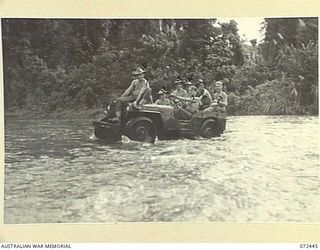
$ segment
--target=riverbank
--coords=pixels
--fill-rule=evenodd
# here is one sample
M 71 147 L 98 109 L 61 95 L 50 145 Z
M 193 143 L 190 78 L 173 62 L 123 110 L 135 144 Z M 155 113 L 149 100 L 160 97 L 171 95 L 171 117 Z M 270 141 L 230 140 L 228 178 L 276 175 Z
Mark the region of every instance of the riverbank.
M 48 119 L 63 118 L 94 118 L 98 117 L 103 113 L 104 109 L 100 108 L 96 108 L 92 109 L 70 110 L 64 110 L 56 111 L 51 113 L 47 113 L 31 110 L 22 109 L 11 111 L 5 111 L 4 113 L 4 117 L 7 118 L 17 118 L 22 117 L 27 119 L 48 118 Z
M 65 110 L 61 110 L 50 113 L 41 112 L 38 110 L 20 109 L 9 111 L 5 111 L 4 113 L 4 117 L 7 118 L 19 118 L 34 119 L 45 118 L 50 119 L 63 118 L 67 119 L 68 118 L 85 118 L 83 119 L 90 118 L 96 119 L 99 118 L 103 114 L 104 108 L 95 108 L 93 109 L 88 109 L 70 110 L 72 109 Z M 228 116 L 251 116 L 280 115 L 278 114 L 269 114 L 247 113 L 245 114 L 241 113 L 228 113 Z M 316 116 L 318 115 L 312 114 L 293 114 L 291 115 L 300 116 Z

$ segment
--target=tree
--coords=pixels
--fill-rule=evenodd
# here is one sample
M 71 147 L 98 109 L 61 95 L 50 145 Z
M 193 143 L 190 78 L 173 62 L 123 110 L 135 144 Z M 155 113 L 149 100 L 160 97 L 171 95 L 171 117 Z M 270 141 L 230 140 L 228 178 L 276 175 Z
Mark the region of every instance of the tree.
M 318 40 L 318 18 L 265 18 L 264 26 L 265 32 L 265 36 L 263 46 L 263 55 L 267 62 L 272 64 L 276 64 L 278 59 L 277 59 L 281 49 L 288 45 L 288 46 L 292 46 L 297 48 L 301 48 L 310 42 L 308 41 L 317 42 Z

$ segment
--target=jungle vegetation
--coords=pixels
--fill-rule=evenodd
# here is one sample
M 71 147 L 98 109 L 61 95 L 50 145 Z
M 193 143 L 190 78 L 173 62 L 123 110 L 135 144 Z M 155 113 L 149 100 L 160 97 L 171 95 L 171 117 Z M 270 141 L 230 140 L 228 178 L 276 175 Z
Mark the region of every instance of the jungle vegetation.
M 240 38 L 236 21 L 221 23 L 214 19 L 119 19 L 113 20 L 89 19 L 2 19 L 4 86 L 5 111 L 26 110 L 48 114 L 65 110 L 80 110 L 98 108 L 103 108 L 126 88 L 132 79 L 132 71 L 137 67 L 143 67 L 154 93 L 164 86 L 169 90 L 174 88 L 174 81 L 178 76 L 184 80 L 195 81 L 201 77 L 209 85 L 218 80 L 224 81 L 224 90 L 228 93 L 229 101 L 228 113 L 235 115 L 318 115 L 318 18 L 265 18 L 262 29 L 265 33 L 265 39 L 259 43 L 255 38 L 248 43 Z

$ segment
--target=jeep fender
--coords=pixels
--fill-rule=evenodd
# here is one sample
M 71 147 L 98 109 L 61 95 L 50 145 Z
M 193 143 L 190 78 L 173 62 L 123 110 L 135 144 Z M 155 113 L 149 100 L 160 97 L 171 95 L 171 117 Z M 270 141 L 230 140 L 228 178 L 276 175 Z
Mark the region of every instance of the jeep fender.
M 132 117 L 126 122 L 125 127 L 124 125 L 125 130 L 130 126 L 132 126 L 141 121 L 145 121 L 149 122 L 154 126 L 158 134 L 159 128 L 160 130 L 162 126 L 162 123 L 161 118 L 159 114 L 158 120 L 155 116 L 157 116 L 157 114 L 152 114 L 151 118 L 150 115 L 151 114 L 145 114 L 143 113 L 139 115 L 141 116 L 136 117 Z M 161 121 L 161 124 L 158 123 L 160 123 Z M 160 124 L 161 126 L 159 126 Z
M 141 116 L 139 117 L 133 118 L 126 123 L 125 125 L 124 134 L 130 138 L 131 139 L 139 141 L 146 141 L 151 142 L 153 143 L 158 133 L 156 123 L 155 125 L 154 121 L 147 117 Z M 137 133 L 139 134 L 138 129 L 138 128 L 144 130 L 144 133 L 142 133 L 142 137 L 141 139 L 141 134 L 139 135 L 136 134 Z M 147 137 L 144 136 L 148 135 L 147 136 Z
M 209 138 L 213 137 L 220 136 L 221 132 L 220 133 L 220 128 L 218 120 L 219 119 L 209 118 L 204 121 L 203 122 L 201 126 L 200 125 L 199 133 L 202 137 Z M 211 127 L 211 132 L 210 130 L 211 135 L 208 137 L 207 133 L 210 129 Z
M 213 120 L 215 121 L 217 128 L 219 132 L 219 134 L 223 134 L 226 128 L 226 119 L 214 118 L 210 118 L 206 119 L 203 123 L 203 125 L 206 121 L 214 119 Z

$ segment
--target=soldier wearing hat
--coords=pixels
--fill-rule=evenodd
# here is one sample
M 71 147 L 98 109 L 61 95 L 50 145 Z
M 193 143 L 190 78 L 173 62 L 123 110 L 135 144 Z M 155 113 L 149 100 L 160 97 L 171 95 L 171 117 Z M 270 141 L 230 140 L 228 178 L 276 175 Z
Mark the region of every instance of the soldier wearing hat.
M 188 95 L 187 91 L 184 89 L 183 89 L 182 85 L 183 87 L 181 79 L 177 79 L 175 82 L 176 88 L 172 93 L 172 95 L 174 95 L 180 97 L 187 97 Z
M 134 102 L 135 105 L 138 105 L 140 101 L 141 102 L 147 103 L 151 101 L 150 99 L 151 97 L 151 90 L 148 82 L 144 77 L 145 70 L 138 68 L 133 72 L 133 74 L 136 78 L 137 79 L 133 80 L 128 88 L 122 95 L 119 99 L 125 101 L 130 102 Z
M 156 100 L 155 104 L 158 105 L 164 105 L 169 106 L 171 105 L 170 101 L 167 97 L 167 91 L 164 89 L 162 89 L 156 94 L 160 95 L 160 99 Z
M 136 106 L 140 104 L 152 103 L 151 89 L 148 82 L 144 77 L 144 75 L 145 71 L 141 68 L 137 68 L 133 73 L 133 75 L 137 78 L 131 82 L 130 86 L 129 86 L 118 100 L 116 107 L 116 119 L 119 120 L 121 115 L 122 108 L 123 108 L 125 103 L 129 102 L 133 102 L 133 106 Z
M 198 111 L 201 105 L 202 105 L 200 97 L 197 97 L 195 96 L 197 89 L 195 86 L 191 86 L 188 91 L 188 96 L 186 97 L 180 97 L 172 95 L 174 97 L 175 97 L 181 101 L 184 101 L 186 104 L 185 108 L 177 107 L 175 107 L 174 111 L 174 115 L 176 119 L 181 120 L 187 120 L 191 119 L 193 114 L 197 111 Z
M 199 79 L 198 82 L 198 87 L 196 95 L 196 97 L 200 97 L 203 106 L 208 106 L 210 105 L 212 101 L 212 97 L 210 93 L 205 87 L 204 81 L 201 79 Z
M 189 91 L 189 90 L 191 86 L 196 86 L 192 83 L 191 79 L 192 81 L 192 78 L 187 78 L 187 81 L 185 83 L 185 88 L 187 91 L 188 93 Z

